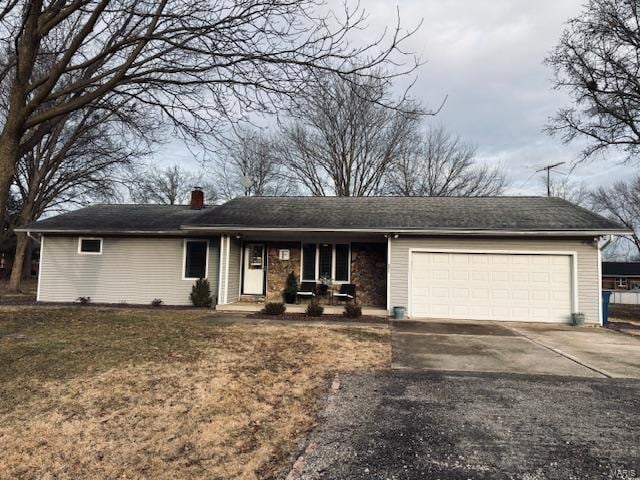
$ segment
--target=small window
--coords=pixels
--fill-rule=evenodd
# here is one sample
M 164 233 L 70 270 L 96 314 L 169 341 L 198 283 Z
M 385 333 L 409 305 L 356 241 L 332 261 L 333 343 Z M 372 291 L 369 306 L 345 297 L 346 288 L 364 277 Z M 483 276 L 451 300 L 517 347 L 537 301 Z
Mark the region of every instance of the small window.
M 349 244 L 336 244 L 335 249 L 335 281 L 349 281 L 350 264 L 349 263 Z
M 193 279 L 206 278 L 207 274 L 207 265 L 208 241 L 204 240 L 189 240 L 185 242 L 185 264 L 184 279 Z
M 332 278 L 332 254 L 333 246 L 329 244 L 321 244 L 319 247 L 319 278 Z
M 315 281 L 316 279 L 316 244 L 305 244 L 303 247 L 302 257 L 303 255 L 302 276 L 302 280 Z
M 249 250 L 249 269 L 253 269 L 262 270 L 263 268 L 264 255 L 263 252 L 263 245 L 253 245 Z
M 102 254 L 102 238 L 80 238 L 79 241 L 78 252 L 82 254 Z

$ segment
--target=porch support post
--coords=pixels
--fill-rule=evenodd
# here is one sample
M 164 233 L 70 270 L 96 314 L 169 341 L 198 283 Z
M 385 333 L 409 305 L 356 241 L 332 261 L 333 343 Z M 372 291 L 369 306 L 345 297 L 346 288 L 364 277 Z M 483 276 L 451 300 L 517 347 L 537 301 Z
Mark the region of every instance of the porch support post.
M 387 236 L 387 266 L 386 264 L 387 270 L 386 281 L 387 303 L 387 311 L 390 316 L 391 314 L 391 283 L 390 278 L 391 272 L 390 274 L 391 268 L 391 236 L 389 233 Z
M 228 251 L 229 253 L 228 244 L 229 237 L 226 235 L 222 235 L 220 239 L 219 266 L 218 293 L 218 304 L 225 305 L 227 302 L 226 286 L 228 281 Z

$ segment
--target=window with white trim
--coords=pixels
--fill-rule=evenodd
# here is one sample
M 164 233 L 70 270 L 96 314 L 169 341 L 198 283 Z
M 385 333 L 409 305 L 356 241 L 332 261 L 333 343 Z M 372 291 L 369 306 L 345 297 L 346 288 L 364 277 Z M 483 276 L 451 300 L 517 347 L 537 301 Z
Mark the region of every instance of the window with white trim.
M 207 269 L 208 247 L 209 242 L 206 240 L 185 240 L 185 245 L 184 252 L 185 256 L 184 267 L 184 279 L 198 279 L 207 277 Z
M 628 287 L 627 278 L 623 277 L 620 277 L 616 279 L 616 288 L 621 289 L 627 289 Z
M 348 282 L 350 273 L 350 244 L 311 243 L 302 245 L 302 281 L 318 281 L 322 278 L 329 278 L 337 282 Z
M 94 255 L 98 255 L 102 254 L 102 238 L 94 238 L 80 237 L 78 245 L 78 253 L 81 254 Z

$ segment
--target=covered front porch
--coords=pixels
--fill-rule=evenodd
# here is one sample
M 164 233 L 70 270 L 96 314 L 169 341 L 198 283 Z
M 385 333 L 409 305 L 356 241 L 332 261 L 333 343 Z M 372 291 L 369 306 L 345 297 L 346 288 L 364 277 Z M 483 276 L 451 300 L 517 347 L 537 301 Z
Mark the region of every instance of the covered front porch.
M 259 311 L 268 302 L 287 302 L 287 312 L 304 312 L 309 301 L 316 301 L 324 306 L 326 313 L 341 313 L 346 302 L 358 304 L 363 307 L 363 314 L 382 315 L 387 314 L 387 239 L 383 234 L 369 235 L 357 235 L 302 232 L 294 234 L 267 232 L 241 232 L 222 235 L 220 243 L 220 261 L 217 309 L 221 311 Z M 287 281 L 292 273 L 295 278 L 295 285 L 299 295 L 284 295 L 288 286 Z M 344 292 L 352 294 L 347 298 L 339 294 Z

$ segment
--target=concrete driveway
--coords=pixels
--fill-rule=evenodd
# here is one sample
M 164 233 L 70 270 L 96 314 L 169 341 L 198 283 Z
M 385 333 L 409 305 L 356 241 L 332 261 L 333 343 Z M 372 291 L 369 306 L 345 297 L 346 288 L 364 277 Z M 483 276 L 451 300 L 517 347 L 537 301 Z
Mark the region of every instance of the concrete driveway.
M 640 338 L 601 328 L 591 327 L 576 328 L 564 325 L 493 322 L 434 321 L 417 322 L 405 321 L 393 323 L 392 330 L 393 367 L 397 369 L 412 369 L 472 372 L 494 372 L 557 375 L 584 377 L 640 378 Z

